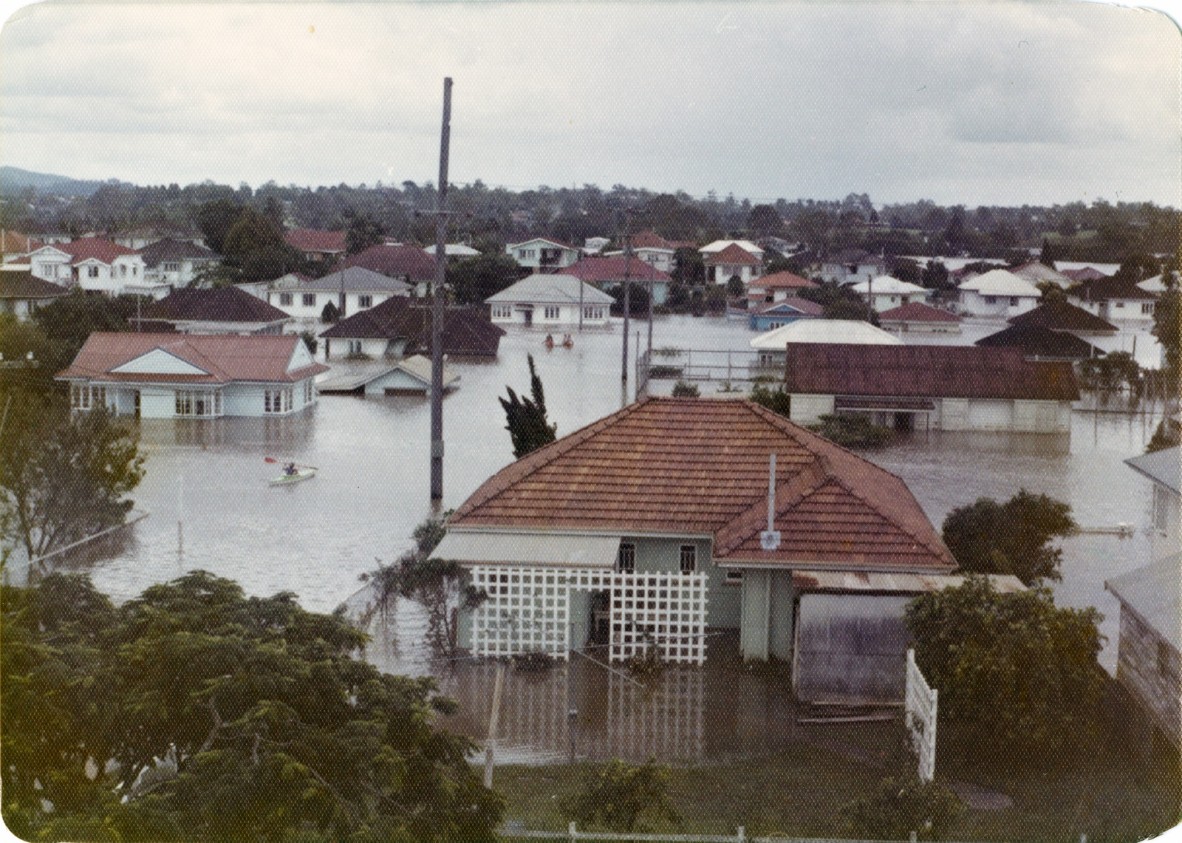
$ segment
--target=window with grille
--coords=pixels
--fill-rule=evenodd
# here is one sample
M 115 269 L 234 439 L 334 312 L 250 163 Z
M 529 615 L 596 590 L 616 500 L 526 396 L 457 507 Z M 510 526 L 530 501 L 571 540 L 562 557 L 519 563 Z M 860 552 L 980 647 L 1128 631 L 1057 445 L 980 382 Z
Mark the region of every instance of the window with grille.
M 302 295 L 302 304 L 307 307 L 314 307 L 316 303 L 316 297 L 314 293 L 306 293 Z
M 559 318 L 560 312 L 560 308 L 556 306 L 546 306 L 544 309 L 544 318 L 550 320 L 555 320 Z
M 618 551 L 617 570 L 627 573 L 635 573 L 635 545 L 631 543 L 621 543 Z
M 679 569 L 682 574 L 689 574 L 694 572 L 696 568 L 696 546 L 692 545 L 681 545 L 680 550 Z

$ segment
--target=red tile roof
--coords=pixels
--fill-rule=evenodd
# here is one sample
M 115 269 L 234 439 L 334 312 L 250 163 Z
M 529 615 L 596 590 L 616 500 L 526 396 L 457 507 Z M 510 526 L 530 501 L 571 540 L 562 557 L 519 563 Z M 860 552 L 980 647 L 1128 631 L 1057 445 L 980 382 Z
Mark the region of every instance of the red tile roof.
M 215 383 L 246 381 L 290 383 L 327 371 L 328 366 L 313 364 L 288 372 L 287 367 L 301 338 L 295 335 L 260 335 L 246 336 L 95 332 L 90 335 L 70 365 L 54 377 L 61 379 L 84 378 L 105 381 L 145 381 Z M 112 372 L 125 364 L 158 349 L 206 371 L 207 375 L 170 375 Z
M 787 271 L 781 271 L 767 275 L 751 282 L 750 287 L 769 289 L 789 289 L 812 288 L 820 286 L 816 283 Z
M 346 250 L 345 231 L 328 231 L 304 228 L 291 230 L 285 233 L 284 238 L 287 243 L 300 251 L 309 252 L 317 252 L 340 253 Z
M 1028 362 L 1019 349 L 929 345 L 883 345 L 796 343 L 787 346 L 786 390 L 793 393 L 854 396 L 909 397 L 953 397 L 1074 401 L 1080 397 L 1070 363 Z
M 591 283 L 611 281 L 622 281 L 625 275 L 625 268 L 627 265 L 629 277 L 634 280 L 671 281 L 670 275 L 633 256 L 630 262 L 623 257 L 593 257 L 583 258 L 563 270 L 563 274 L 573 275 L 583 281 Z
M 737 244 L 733 243 L 720 251 L 704 259 L 704 265 L 758 265 L 760 260 Z
M 1115 326 L 1103 319 L 1063 300 L 1054 300 L 1040 305 L 1029 311 L 1010 318 L 1007 322 L 1016 326 L 1038 326 L 1060 331 L 1080 331 L 1114 333 L 1118 330 Z
M 518 460 L 487 480 L 451 517 L 451 526 L 608 531 L 625 534 L 712 535 L 715 559 L 721 562 L 889 570 L 949 570 L 954 560 L 901 478 L 753 403 L 733 400 L 650 398 L 629 406 Z M 759 549 L 759 533 L 766 527 L 768 462 L 773 451 L 777 458 L 774 526 L 783 533 L 780 549 L 770 552 Z
M 678 244 L 667 240 L 653 231 L 643 231 L 630 236 L 632 249 L 643 248 L 677 249 Z
M 94 259 L 106 264 L 111 264 L 118 256 L 139 254 L 136 250 L 126 248 L 106 239 L 100 238 L 82 238 L 65 244 L 57 244 L 55 247 L 71 255 L 73 259 L 71 263 L 75 265 L 90 259 Z
M 421 247 L 402 245 L 376 245 L 346 259 L 345 266 L 364 268 L 392 278 L 408 277 L 413 282 L 434 280 L 436 266 L 434 257 L 424 252 Z
M 0 229 L 0 254 L 10 254 L 15 253 L 26 254 L 44 245 L 22 233 Z
M 906 304 L 884 311 L 879 314 L 880 321 L 896 321 L 938 323 L 957 323 L 961 321 L 960 317 L 949 312 L 921 302 L 910 302 Z

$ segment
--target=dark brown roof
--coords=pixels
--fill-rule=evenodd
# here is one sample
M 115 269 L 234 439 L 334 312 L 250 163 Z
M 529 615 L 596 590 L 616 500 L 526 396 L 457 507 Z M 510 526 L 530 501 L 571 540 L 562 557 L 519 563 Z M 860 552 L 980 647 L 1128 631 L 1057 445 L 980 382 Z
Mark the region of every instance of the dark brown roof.
M 219 255 L 211 250 L 202 246 L 188 241 L 166 238 L 157 241 L 143 248 L 140 253 L 148 267 L 154 267 L 165 261 L 173 261 L 186 259 L 209 260 L 219 260 Z
M 1081 308 L 1061 300 L 1054 300 L 1040 305 L 1029 311 L 1010 318 L 1008 322 L 1014 326 L 1043 327 L 1058 331 L 1078 331 L 1115 333 L 1118 328 L 1105 320 Z
M 9 299 L 41 299 L 57 297 L 67 295 L 69 291 L 61 286 L 37 277 L 26 271 L 0 270 L 0 298 Z
M 392 278 L 408 277 L 412 281 L 429 281 L 434 279 L 436 266 L 434 257 L 424 252 L 420 247 L 404 245 L 376 245 L 346 259 L 345 267 L 361 267 Z
M 1080 397 L 1070 363 L 1055 362 L 1038 363 L 1027 361 L 1019 349 L 928 345 L 883 345 L 799 343 L 787 346 L 786 390 L 793 393 L 866 396 L 951 397 L 1047 400 L 1075 400 Z
M 983 347 L 1011 347 L 1020 349 L 1025 356 L 1060 359 L 1080 359 L 1103 355 L 1104 352 L 1073 334 L 1054 330 L 1039 325 L 1013 325 L 1003 330 L 989 335 L 977 341 L 975 345 Z
M 1148 301 L 1153 301 L 1157 299 L 1157 295 L 1139 287 L 1133 278 L 1109 277 L 1085 281 L 1071 288 L 1069 294 L 1079 299 L 1087 301 L 1101 301 L 1115 299 L 1122 299 Z
M 880 321 L 895 321 L 933 323 L 957 323 L 961 321 L 960 317 L 945 310 L 920 302 L 909 302 L 909 303 L 884 311 L 879 314 Z
M 950 570 L 955 563 L 931 524 L 901 478 L 751 402 L 731 400 L 650 398 L 629 406 L 518 460 L 487 480 L 451 517 L 451 526 L 610 531 L 625 534 L 712 535 L 715 559 L 725 563 L 824 566 L 889 570 Z M 759 534 L 766 527 L 769 454 L 776 453 L 775 527 L 783 534 L 780 548 L 771 552 L 759 549 Z
M 430 348 L 431 307 L 414 304 L 408 297 L 396 296 L 349 317 L 323 332 L 319 336 L 331 339 L 407 339 L 407 355 Z M 443 332 L 445 354 L 459 356 L 496 356 L 504 330 L 490 322 L 484 307 L 453 307 L 446 310 Z
M 235 287 L 209 289 L 191 288 L 177 289 L 168 296 L 143 307 L 142 318 L 146 320 L 266 323 L 289 320 L 289 315 L 259 298 Z
M 623 257 L 584 257 L 572 265 L 563 269 L 563 274 L 573 275 L 583 281 L 591 283 L 613 281 L 623 281 L 626 267 L 631 280 L 646 281 L 671 281 L 670 275 L 635 257 L 628 261 Z
M 210 383 L 226 383 L 232 381 L 279 382 L 295 382 L 328 370 L 327 366 L 313 363 L 288 372 L 288 367 L 302 338 L 295 335 L 254 335 L 250 336 L 95 332 L 90 335 L 69 367 L 57 374 L 55 378 L 88 378 L 106 381 L 144 381 Z M 134 373 L 120 373 L 112 371 L 133 360 L 159 349 L 208 373 L 175 375 Z

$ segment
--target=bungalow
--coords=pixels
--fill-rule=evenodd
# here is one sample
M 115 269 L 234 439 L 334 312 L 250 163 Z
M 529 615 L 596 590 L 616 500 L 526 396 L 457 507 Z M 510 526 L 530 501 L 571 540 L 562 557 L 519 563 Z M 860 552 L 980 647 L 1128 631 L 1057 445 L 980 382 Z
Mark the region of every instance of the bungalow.
M 883 311 L 879 315 L 879 326 L 886 330 L 904 332 L 961 333 L 961 318 L 950 312 L 919 301 L 914 301 L 906 304 Z
M 786 297 L 774 302 L 759 304 L 752 307 L 749 299 L 749 326 L 751 330 L 770 331 L 788 325 L 800 319 L 820 319 L 825 309 L 814 302 L 797 297 Z
M 169 285 L 145 279 L 145 262 L 139 253 L 102 238 L 82 238 L 68 243 L 45 246 L 29 254 L 30 271 L 37 277 L 65 286 L 78 286 L 85 290 L 103 292 L 109 295 L 134 294 L 162 297 L 170 291 Z
M 132 320 L 133 324 L 150 322 L 159 328 L 190 334 L 282 334 L 284 325 L 291 321 L 291 317 L 283 311 L 236 287 L 207 289 L 187 288 L 176 290 L 167 296 L 142 308 L 140 315 Z
M 748 309 L 753 309 L 754 305 L 780 301 L 786 298 L 797 296 L 801 290 L 819 287 L 817 283 L 787 271 L 779 271 L 753 280 L 748 286 Z
M 1068 300 L 1083 309 L 1112 323 L 1120 329 L 1149 331 L 1154 327 L 1154 312 L 1158 295 L 1139 286 L 1131 279 L 1115 277 L 1084 282 L 1068 291 Z
M 1062 300 L 1050 300 L 1026 312 L 1010 318 L 1008 322 L 1014 326 L 1041 327 L 1054 331 L 1072 334 L 1078 337 L 1093 336 L 1110 336 L 1118 331 L 1116 326 L 1086 310 Z
M 1182 498 L 1180 494 L 1182 467 L 1178 446 L 1126 460 L 1126 464 L 1153 480 L 1152 526 L 1154 562 L 1104 582 L 1106 587 L 1120 603 L 1120 625 L 1117 662 L 1117 679 L 1150 715 L 1150 721 L 1175 744 L 1182 744 L 1182 609 L 1181 556 L 1178 551 L 1182 537 L 1179 527 L 1182 516 Z
M 654 306 L 664 304 L 667 299 L 668 289 L 673 280 L 667 273 L 636 257 L 629 261 L 622 256 L 606 255 L 602 257 L 585 257 L 565 269 L 564 274 L 571 275 L 602 290 L 618 287 L 623 285 L 626 274 L 632 284 L 643 288 L 650 292 Z
M 291 246 L 301 252 L 306 259 L 313 261 L 323 261 L 336 262 L 345 256 L 347 249 L 345 230 L 328 231 L 302 228 L 289 231 L 284 234 L 284 240 Z
M 866 298 L 876 312 L 880 312 L 913 302 L 921 302 L 927 299 L 931 291 L 921 286 L 898 279 L 888 275 L 880 275 L 854 284 L 849 288 L 854 292 Z
M 706 255 L 703 262 L 705 266 L 707 283 L 725 285 L 734 277 L 738 277 L 745 287 L 762 274 L 762 259 L 735 242 L 720 251 Z
M 344 268 L 359 267 L 392 278 L 402 279 L 415 288 L 415 295 L 424 296 L 434 282 L 436 273 L 436 264 L 433 251 L 429 255 L 421 247 L 396 244 L 380 244 L 368 248 L 345 259 Z
M 485 300 L 491 306 L 491 319 L 494 324 L 533 326 L 545 328 L 590 327 L 602 327 L 608 325 L 613 297 L 569 274 L 532 274 Z
M 461 260 L 467 258 L 480 256 L 481 252 L 477 249 L 462 243 L 455 243 L 451 244 L 445 244 L 444 249 L 445 258 Z M 433 259 L 436 252 L 436 246 L 432 245 L 424 248 L 423 252 Z
M 70 385 L 72 408 L 82 412 L 102 403 L 117 415 L 145 418 L 212 418 L 224 416 L 265 417 L 295 414 L 318 401 L 313 378 L 329 368 L 315 362 L 304 341 L 296 335 L 254 336 L 92 332 L 70 365 L 54 377 Z
M 1027 359 L 1076 361 L 1104 355 L 1104 351 L 1070 332 L 1053 330 L 1039 325 L 1012 324 L 1007 328 L 977 340 L 974 344 L 981 347 L 1005 347 L 1018 349 Z
M 842 284 L 855 283 L 869 276 L 874 277 L 886 274 L 888 270 L 885 257 L 859 249 L 845 249 L 821 261 L 820 275 L 824 280 Z
M 784 391 L 790 395 L 792 420 L 802 424 L 816 423 L 822 415 L 837 413 L 866 413 L 879 423 L 910 429 L 921 416 L 927 429 L 1054 433 L 1070 433 L 1072 402 L 1080 397 L 1071 364 L 1059 362 L 1030 362 L 1018 349 L 929 345 L 900 345 L 894 346 L 814 343 L 788 345 Z
M 704 259 L 722 252 L 733 246 L 737 246 L 762 262 L 766 251 L 753 242 L 746 240 L 723 239 L 714 241 L 698 249 L 699 253 Z
M 319 320 L 326 306 L 331 303 L 341 317 L 359 312 L 396 296 L 409 297 L 412 287 L 407 282 L 359 267 L 349 267 L 308 282 L 297 288 L 268 290 L 267 301 L 292 317 L 311 320 Z
M 972 316 L 1007 317 L 1018 315 L 1034 308 L 1041 298 L 1041 292 L 1028 281 L 1002 269 L 995 269 L 970 278 L 959 286 L 959 308 L 962 313 Z
M 326 360 L 342 357 L 395 358 L 418 353 L 431 353 L 432 308 L 427 304 L 404 297 L 393 297 L 370 309 L 354 314 L 321 333 L 324 340 Z M 450 357 L 495 357 L 504 330 L 490 322 L 483 309 L 478 307 L 446 307 L 443 329 L 443 352 Z
M 526 241 L 507 245 L 505 250 L 520 266 L 528 268 L 537 273 L 554 273 L 575 263 L 580 258 L 580 251 L 577 247 L 546 238 L 533 238 Z
M 144 247 L 140 252 L 145 264 L 145 278 L 151 282 L 165 284 L 174 289 L 188 286 L 199 276 L 202 271 L 217 264 L 220 260 L 220 256 L 211 250 L 189 241 L 170 239 L 166 238 Z
M 323 380 L 317 385 L 320 394 L 343 393 L 360 393 L 366 397 L 389 396 L 421 396 L 429 394 L 432 381 L 432 361 L 425 356 L 416 354 L 394 363 L 358 364 L 359 368 Z M 461 376 L 446 364 L 443 370 L 443 390 L 447 392 L 455 388 Z
M 537 651 L 566 659 L 570 650 L 592 645 L 614 662 L 654 651 L 668 662 L 702 664 L 707 654 L 707 629 L 737 630 L 740 653 L 746 660 L 782 659 L 800 676 L 827 672 L 843 691 L 852 681 L 848 671 L 830 669 L 875 659 L 892 663 L 897 686 L 902 677 L 903 643 L 859 633 L 866 615 L 892 618 L 901 629 L 901 602 L 884 607 L 880 595 L 898 596 L 900 579 L 942 579 L 956 563 L 906 485 L 895 475 L 749 401 L 646 398 L 519 459 L 488 479 L 455 512 L 434 555 L 461 563 L 489 598 L 460 619 L 461 644 L 478 656 L 501 657 Z M 801 621 L 835 605 L 813 606 L 805 593 L 822 580 L 833 587 L 841 612 L 823 632 L 829 645 L 822 659 Z M 833 687 L 820 680 L 808 686 L 818 697 L 832 693 Z
M 67 290 L 60 286 L 36 277 L 26 270 L 2 269 L 0 273 L 0 312 L 11 313 L 19 320 L 28 319 L 38 308 L 68 294 Z
M 858 320 L 811 319 L 795 321 L 756 337 L 750 341 L 750 346 L 758 352 L 758 368 L 783 370 L 786 350 L 790 344 L 805 343 L 850 343 L 884 345 L 902 345 L 901 339 L 866 322 Z

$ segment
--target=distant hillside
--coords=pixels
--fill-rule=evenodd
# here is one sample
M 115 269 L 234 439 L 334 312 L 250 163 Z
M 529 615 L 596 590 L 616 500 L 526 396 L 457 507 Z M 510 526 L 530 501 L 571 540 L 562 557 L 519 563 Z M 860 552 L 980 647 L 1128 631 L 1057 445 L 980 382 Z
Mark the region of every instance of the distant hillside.
M 104 182 L 92 180 L 78 180 L 58 175 L 33 172 L 10 166 L 0 166 L 0 194 L 9 194 L 28 187 L 35 189 L 38 193 L 85 197 L 94 193 Z

